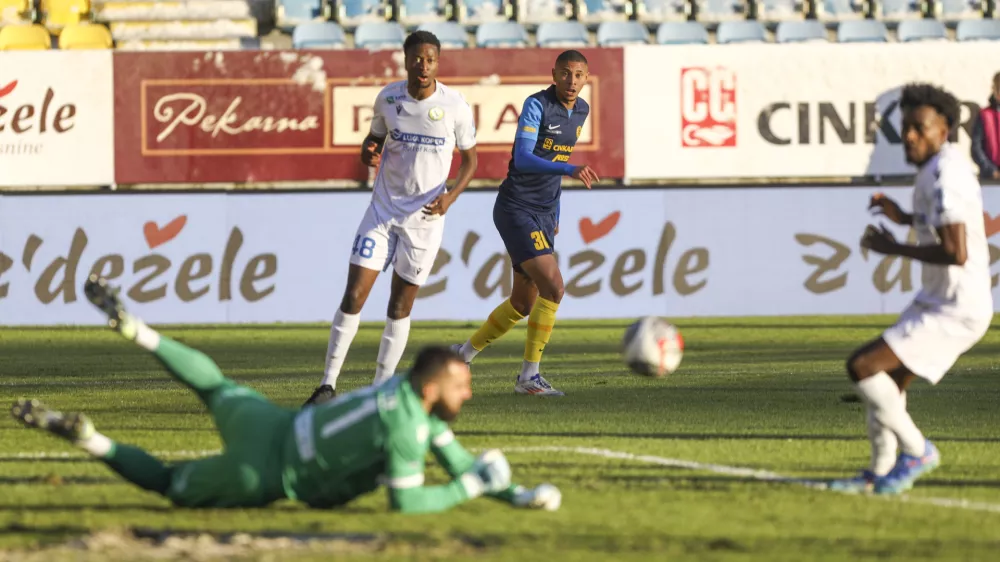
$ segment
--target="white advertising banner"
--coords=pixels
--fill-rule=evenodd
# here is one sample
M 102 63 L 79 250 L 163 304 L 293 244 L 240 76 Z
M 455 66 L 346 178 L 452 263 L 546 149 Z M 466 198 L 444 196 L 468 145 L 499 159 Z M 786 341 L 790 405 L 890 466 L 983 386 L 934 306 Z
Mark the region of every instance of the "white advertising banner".
M 104 319 L 85 300 L 81 288 L 89 272 L 99 271 L 120 286 L 128 305 L 151 323 L 329 322 L 342 296 L 355 229 L 370 199 L 366 193 L 246 194 L 129 194 L 0 196 L 0 325 L 98 324 Z M 859 251 L 858 241 L 865 226 L 873 221 L 866 209 L 871 190 L 863 188 L 756 189 L 747 187 L 722 190 L 624 190 L 565 193 L 556 246 L 567 289 L 559 318 L 627 318 L 656 313 L 667 317 L 877 313 L 899 312 L 920 288 L 920 264 Z M 511 272 L 490 215 L 495 192 L 464 194 L 448 214 L 443 248 L 413 312 L 413 319 L 481 320 L 510 293 Z M 363 320 L 383 320 L 390 281 L 383 274 L 362 313 Z M 1000 189 L 986 189 L 987 229 L 993 244 L 1000 245 Z M 910 189 L 886 189 L 908 209 Z
M 26 51 L 22 52 L 3 52 L 0 60 L 0 187 L 25 186 L 39 186 L 108 185 L 114 183 L 114 103 L 112 51 Z
M 982 46 L 969 43 L 931 42 L 927 43 L 841 44 L 751 44 L 730 48 L 714 46 L 627 46 L 625 52 L 626 177 L 631 180 L 657 179 L 843 177 L 908 175 L 915 170 L 905 162 L 900 139 L 901 114 L 897 106 L 902 85 L 914 81 L 930 82 L 948 88 L 963 104 L 961 123 L 953 138 L 967 154 L 974 117 L 989 98 L 992 77 L 997 71 L 996 59 L 983 55 Z

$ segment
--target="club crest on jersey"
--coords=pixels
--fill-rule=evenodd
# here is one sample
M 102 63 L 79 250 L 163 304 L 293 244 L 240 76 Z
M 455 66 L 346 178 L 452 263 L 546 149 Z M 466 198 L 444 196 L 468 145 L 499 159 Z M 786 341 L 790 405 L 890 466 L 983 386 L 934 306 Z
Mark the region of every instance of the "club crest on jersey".
M 439 107 L 432 107 L 428 112 L 428 117 L 433 121 L 437 121 L 441 120 L 444 116 L 444 110 Z

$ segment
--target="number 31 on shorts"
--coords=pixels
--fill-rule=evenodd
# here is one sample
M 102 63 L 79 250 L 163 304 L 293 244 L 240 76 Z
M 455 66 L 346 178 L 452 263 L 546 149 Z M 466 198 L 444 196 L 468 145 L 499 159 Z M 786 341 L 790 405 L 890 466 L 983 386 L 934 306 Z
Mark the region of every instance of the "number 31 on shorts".
M 537 250 L 542 250 L 550 248 L 549 244 L 543 232 L 541 231 L 533 231 L 530 236 L 534 242 L 534 248 Z

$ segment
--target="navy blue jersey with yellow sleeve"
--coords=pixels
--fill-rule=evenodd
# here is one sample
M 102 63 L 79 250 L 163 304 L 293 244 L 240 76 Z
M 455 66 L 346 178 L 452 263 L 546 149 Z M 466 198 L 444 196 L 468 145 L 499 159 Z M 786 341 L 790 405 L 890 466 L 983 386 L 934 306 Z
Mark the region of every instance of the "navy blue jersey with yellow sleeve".
M 554 85 L 525 99 L 520 118 L 506 178 L 500 186 L 498 200 L 508 205 L 540 213 L 558 212 L 562 175 L 572 175 L 574 167 L 568 163 L 590 111 L 589 105 L 581 98 L 576 98 L 573 109 L 567 109 L 557 98 Z

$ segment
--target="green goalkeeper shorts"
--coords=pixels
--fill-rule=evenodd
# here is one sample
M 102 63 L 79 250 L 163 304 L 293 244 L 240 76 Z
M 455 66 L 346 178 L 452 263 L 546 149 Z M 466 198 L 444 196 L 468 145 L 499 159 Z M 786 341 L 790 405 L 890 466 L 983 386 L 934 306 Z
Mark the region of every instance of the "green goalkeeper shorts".
M 223 443 L 223 452 L 219 455 L 175 465 L 166 495 L 176 505 L 182 507 L 252 507 L 263 506 L 286 496 L 282 484 L 282 453 L 285 441 L 290 435 L 295 411 L 275 405 L 250 388 L 229 382 L 213 393 L 209 407 Z

